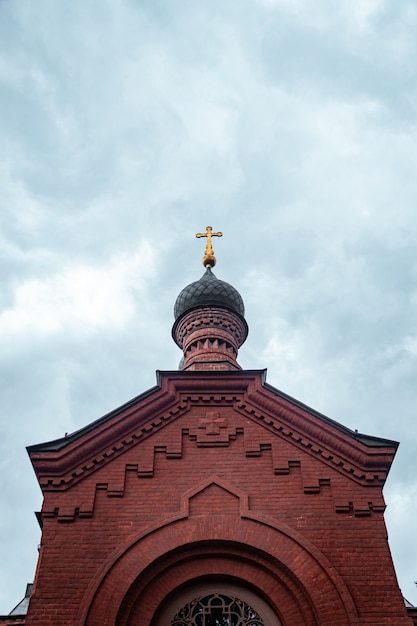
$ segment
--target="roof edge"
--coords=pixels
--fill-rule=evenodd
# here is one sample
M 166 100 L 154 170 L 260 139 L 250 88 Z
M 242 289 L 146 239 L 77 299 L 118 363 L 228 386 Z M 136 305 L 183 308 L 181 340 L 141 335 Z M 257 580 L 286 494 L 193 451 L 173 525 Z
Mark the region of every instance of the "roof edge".
M 33 453 L 54 451 L 58 451 L 87 433 L 93 430 L 98 426 L 105 423 L 114 417 L 132 406 L 138 402 L 147 398 L 161 389 L 161 373 L 157 369 L 156 374 L 157 383 L 156 385 L 135 397 L 101 417 L 68 435 L 46 442 L 27 446 L 26 449 L 29 456 Z
M 83 427 L 66 436 L 42 443 L 27 446 L 26 449 L 29 455 L 46 452 L 56 452 L 60 450 L 96 428 L 110 420 L 132 406 L 158 392 L 162 387 L 163 378 L 175 378 L 184 380 L 186 378 L 215 378 L 221 377 L 240 378 L 245 376 L 259 377 L 262 386 L 265 390 L 295 406 L 360 443 L 370 448 L 390 447 L 396 451 L 399 445 L 398 441 L 392 440 L 357 432 L 353 430 L 278 389 L 266 381 L 267 369 L 255 369 L 251 370 L 222 371 L 214 370 L 189 371 L 173 370 L 156 370 L 156 385 Z
M 361 443 L 370 447 L 392 447 L 396 450 L 399 445 L 398 441 L 388 439 L 376 436 L 369 435 L 355 431 L 335 420 L 316 410 L 273 386 L 267 382 L 266 383 L 266 377 L 263 383 L 263 387 L 275 395 L 293 404 L 299 408 L 309 413 L 327 424 L 352 437 Z

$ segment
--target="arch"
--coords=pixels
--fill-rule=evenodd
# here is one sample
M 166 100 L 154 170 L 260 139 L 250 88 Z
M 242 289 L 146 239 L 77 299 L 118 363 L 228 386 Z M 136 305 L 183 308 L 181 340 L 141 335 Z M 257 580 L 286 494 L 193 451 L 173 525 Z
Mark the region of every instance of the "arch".
M 295 623 L 300 625 L 317 626 L 317 622 L 314 617 L 314 608 L 291 575 L 283 570 L 274 567 L 269 556 L 258 551 L 235 543 L 217 542 L 199 542 L 174 551 L 152 564 L 133 584 L 124 598 L 116 620 L 117 626 L 132 626 L 138 623 L 150 624 L 162 606 L 173 596 L 185 589 L 191 589 L 198 585 L 212 587 L 214 579 L 222 588 L 232 584 L 246 590 L 250 590 L 272 607 L 277 615 L 282 613 L 282 609 L 293 617 Z
M 280 617 L 283 625 L 293 623 L 309 626 L 330 626 L 337 622 L 339 626 L 351 626 L 356 623 L 357 614 L 353 600 L 344 582 L 322 554 L 294 531 L 265 518 L 241 510 L 240 515 L 212 515 L 188 518 L 183 510 L 183 514 L 136 537 L 128 546 L 116 551 L 95 576 L 85 594 L 77 622 L 78 626 L 102 626 L 108 624 L 132 626 L 134 615 L 141 615 L 141 626 L 150 625 L 154 615 L 165 598 L 181 586 L 186 586 L 214 576 L 219 576 L 239 584 L 244 583 L 262 596 Z
M 276 614 L 260 595 L 255 593 L 244 585 L 240 585 L 223 580 L 214 580 L 197 583 L 187 588 L 178 590 L 164 601 L 157 611 L 152 622 L 152 626 L 165 626 L 178 623 L 193 626 L 202 622 L 201 613 L 208 613 L 211 617 L 213 605 L 215 611 L 227 613 L 221 617 L 228 617 L 228 623 L 233 624 L 230 613 L 239 618 L 239 624 L 255 626 L 281 626 L 281 622 Z M 197 623 L 196 616 L 200 618 Z

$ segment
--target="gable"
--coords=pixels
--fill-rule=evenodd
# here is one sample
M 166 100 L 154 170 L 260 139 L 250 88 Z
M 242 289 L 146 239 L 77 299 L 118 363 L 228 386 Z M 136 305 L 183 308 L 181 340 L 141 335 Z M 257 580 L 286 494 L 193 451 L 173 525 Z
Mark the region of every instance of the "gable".
M 201 449 L 226 448 L 238 438 L 243 440 L 245 459 L 256 458 L 268 453 L 272 459 L 272 470 L 275 475 L 285 475 L 300 464 L 300 454 L 360 484 L 383 486 L 398 444 L 392 441 L 355 433 L 284 394 L 265 383 L 265 371 L 205 372 L 159 372 L 157 386 L 68 437 L 29 447 L 28 451 L 42 490 L 64 491 L 139 446 L 141 450 L 137 464 L 138 477 L 150 477 L 154 475 L 155 454 L 164 455 L 168 459 L 182 459 L 184 442 L 189 442 Z M 304 484 L 304 488 L 313 492 L 320 489 L 320 478 L 317 472 L 317 481 L 313 476 Z

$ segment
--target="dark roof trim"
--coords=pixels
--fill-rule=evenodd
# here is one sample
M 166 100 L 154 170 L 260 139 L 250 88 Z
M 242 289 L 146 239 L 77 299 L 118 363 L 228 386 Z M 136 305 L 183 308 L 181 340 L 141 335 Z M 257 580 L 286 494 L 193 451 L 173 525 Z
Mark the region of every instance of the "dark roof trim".
M 222 372 L 214 370 L 194 371 L 190 372 L 175 370 L 156 371 L 157 384 L 153 387 L 135 397 L 124 404 L 84 427 L 67 436 L 48 442 L 33 445 L 26 447 L 28 454 L 39 452 L 58 451 L 87 433 L 93 430 L 98 426 L 110 420 L 117 415 L 160 390 L 162 385 L 162 377 L 167 376 L 172 376 L 183 380 L 188 377 L 217 378 L 223 374 L 229 377 L 241 378 L 243 374 L 255 376 L 261 376 L 262 385 L 266 390 L 324 422 L 365 445 L 369 447 L 392 447 L 396 450 L 399 446 L 399 442 L 356 432 L 319 412 L 298 400 L 274 387 L 266 382 L 267 369 L 261 370 L 242 370 Z
M 24 618 L 26 615 L 28 610 L 29 602 L 32 592 L 33 587 L 33 583 L 28 583 L 26 586 L 25 596 L 18 604 L 9 614 L 7 617 L 9 620 L 10 618 L 15 619 Z
M 101 424 L 103 424 L 130 407 L 155 393 L 161 388 L 161 379 L 160 372 L 156 371 L 157 385 L 140 394 L 127 402 L 101 417 L 88 424 L 88 425 L 62 438 L 43 443 L 31 445 L 26 447 L 28 454 L 39 452 L 58 451 L 87 433 L 93 430 Z
M 358 441 L 370 447 L 393 447 L 397 449 L 399 445 L 399 442 L 379 437 L 368 435 L 354 431 L 347 427 L 332 419 L 294 398 L 277 389 L 268 383 L 264 379 L 263 386 L 277 396 L 289 402 L 316 417 L 325 423 L 330 425 L 342 432 L 352 437 Z

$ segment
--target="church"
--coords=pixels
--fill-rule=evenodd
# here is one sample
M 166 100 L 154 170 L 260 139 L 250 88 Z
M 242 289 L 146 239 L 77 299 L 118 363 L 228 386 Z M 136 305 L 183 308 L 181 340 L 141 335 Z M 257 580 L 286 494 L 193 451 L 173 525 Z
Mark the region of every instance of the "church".
M 268 384 L 264 370 L 242 370 L 238 363 L 238 351 L 249 333 L 242 297 L 234 287 L 216 277 L 212 237 L 222 235 L 209 228 L 196 236 L 207 237 L 203 277 L 182 289 L 175 303 L 172 337 L 184 354 L 178 371 L 158 371 L 155 386 L 82 429 L 63 438 L 27 448 L 44 497 L 42 509 L 38 515 L 42 536 L 35 580 L 24 601 L 9 615 L 0 617 L 0 625 L 40 626 L 410 626 L 417 623 L 417 609 L 405 606 L 394 571 L 384 519 L 383 487 L 398 446 L 397 442 L 354 432 Z

